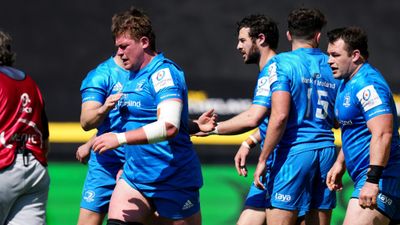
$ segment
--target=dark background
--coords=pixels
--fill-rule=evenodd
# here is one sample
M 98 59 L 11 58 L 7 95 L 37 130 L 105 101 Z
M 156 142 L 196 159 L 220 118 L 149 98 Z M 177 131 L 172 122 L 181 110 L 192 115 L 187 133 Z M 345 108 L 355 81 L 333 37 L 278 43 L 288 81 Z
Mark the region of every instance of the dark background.
M 398 41 L 400 40 L 400 0 L 372 1 L 350 1 L 346 0 L 326 1 L 315 0 L 299 1 L 281 0 L 277 1 L 255 0 L 240 1 L 232 0 L 208 0 L 204 1 L 186 0 L 177 0 L 159 1 L 153 0 L 139 1 L 117 0 L 39 0 L 32 1 L 24 0 L 1 0 L 0 28 L 10 33 L 14 37 L 13 50 L 17 52 L 17 61 L 15 66 L 29 73 L 37 81 L 44 95 L 48 117 L 51 122 L 79 121 L 81 99 L 79 91 L 81 81 L 92 68 L 109 57 L 115 50 L 110 30 L 111 18 L 114 13 L 127 9 L 132 5 L 144 9 L 152 19 L 157 38 L 157 49 L 176 62 L 185 70 L 187 82 L 189 89 L 205 91 L 212 98 L 251 98 L 258 71 L 255 65 L 244 65 L 241 56 L 236 49 L 237 40 L 236 29 L 236 22 L 246 15 L 253 13 L 262 13 L 270 16 L 278 22 L 281 35 L 278 51 L 290 50 L 285 36 L 286 28 L 286 18 L 289 11 L 300 6 L 319 8 L 327 16 L 328 24 L 323 33 L 321 48 L 326 51 L 326 31 L 340 26 L 355 25 L 365 28 L 369 34 L 370 62 L 380 70 L 388 81 L 394 93 L 399 92 L 400 78 L 398 74 L 400 58 Z M 71 151 L 76 147 L 69 144 L 63 147 Z

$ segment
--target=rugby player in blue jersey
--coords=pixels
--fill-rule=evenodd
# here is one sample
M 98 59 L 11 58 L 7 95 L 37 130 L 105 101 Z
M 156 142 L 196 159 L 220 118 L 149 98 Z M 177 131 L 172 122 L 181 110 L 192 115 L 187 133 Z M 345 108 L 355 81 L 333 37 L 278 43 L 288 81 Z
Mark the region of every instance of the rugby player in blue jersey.
M 267 224 L 295 224 L 299 211 L 307 211 L 306 223 L 329 224 L 332 210 L 336 203 L 335 192 L 330 191 L 325 184 L 326 175 L 336 158 L 336 150 L 334 144 L 334 136 L 332 130 L 334 123 L 334 102 L 338 87 L 338 83 L 332 76 L 332 71 L 327 63 L 328 58 L 318 47 L 322 28 L 326 23 L 325 17 L 319 10 L 300 8 L 292 11 L 288 17 L 288 28 L 287 37 L 292 46 L 292 51 L 279 54 L 273 58 L 270 67 L 269 82 L 271 90 L 271 114 L 269 118 L 267 132 L 254 176 L 254 182 L 257 187 L 269 190 L 269 205 L 266 211 Z M 274 152 L 271 166 L 266 169 L 266 159 Z M 266 185 L 259 180 L 267 176 Z
M 201 224 L 201 220 L 199 190 L 202 185 L 202 178 L 200 164 L 191 142 L 189 134 L 187 89 L 183 72 L 176 64 L 155 50 L 155 38 L 150 19 L 140 10 L 133 8 L 124 12 L 114 15 L 112 21 L 112 31 L 117 49 L 117 55 L 122 59 L 123 67 L 130 70 L 130 78 L 122 90 L 123 95 L 117 107 L 123 124 L 121 132 L 106 133 L 99 136 L 93 142 L 94 151 L 102 153 L 124 144 L 126 159 L 121 177 L 118 181 L 111 198 L 108 217 L 108 224 L 143 224 L 156 210 L 159 215 L 158 224 Z
M 239 134 L 255 128 L 264 120 L 269 112 L 270 105 L 268 80 L 269 62 L 272 57 L 276 55 L 275 51 L 278 45 L 279 35 L 278 29 L 276 23 L 270 18 L 266 16 L 253 14 L 246 17 L 237 23 L 237 27 L 238 41 L 237 48 L 242 55 L 244 63 L 249 64 L 254 64 L 258 65 L 259 71 L 257 85 L 254 91 L 254 96 L 252 105 L 245 111 L 227 120 L 219 122 L 215 130 L 207 134 L 203 134 L 202 136 L 213 134 L 224 135 Z M 258 224 L 262 225 L 265 221 L 265 200 L 266 192 L 258 189 L 253 186 L 250 190 L 246 200 L 245 206 L 237 223 L 242 225 L 247 224 L 257 225 Z M 250 138 L 242 143 L 242 148 L 240 148 L 235 157 L 235 165 L 239 175 L 247 176 L 246 163 L 246 159 L 250 149 L 255 146 L 260 138 L 256 136 L 250 136 Z
M 237 33 L 238 31 L 238 41 L 237 48 L 243 56 L 243 59 L 246 64 L 254 64 L 258 65 L 259 71 L 257 82 L 254 92 L 253 102 L 249 109 L 228 120 L 218 123 L 217 130 L 219 135 L 242 133 L 256 127 L 261 124 L 264 119 L 266 125 L 270 106 L 268 74 L 271 58 L 276 55 L 276 49 L 278 45 L 279 37 L 279 33 L 277 25 L 271 18 L 263 15 L 251 15 L 242 19 L 238 24 Z M 243 210 L 237 222 L 240 225 L 261 225 L 265 223 L 266 191 L 257 189 L 254 185 L 252 185 L 246 198 Z M 240 148 L 235 157 L 235 166 L 239 175 L 247 176 L 246 163 L 246 159 L 250 149 L 257 144 L 257 136 L 251 136 L 247 140 L 242 143 L 243 148 Z
M 85 130 L 98 129 L 97 135 L 109 132 L 121 132 L 122 127 L 120 112 L 117 105 L 122 95 L 122 91 L 130 75 L 129 66 L 125 66 L 122 61 L 121 57 L 117 55 L 108 59 L 89 72 L 87 76 L 83 81 L 81 87 L 82 100 L 81 121 L 82 128 Z M 102 154 L 90 151 L 94 137 L 91 140 L 80 146 L 76 152 L 76 157 L 79 161 L 85 162 L 90 153 L 89 166 L 83 189 L 78 224 L 93 225 L 101 225 L 108 210 L 111 195 L 116 183 L 117 172 L 122 168 L 125 161 L 125 154 L 122 146 Z M 201 115 L 197 121 L 189 120 L 189 129 L 191 133 L 195 133 L 201 130 L 207 132 L 214 128 L 215 115 L 211 109 Z
M 121 120 L 118 109 L 115 106 L 120 98 L 122 89 L 129 77 L 129 71 L 122 67 L 122 60 L 117 56 L 110 58 L 88 73 L 87 77 L 83 81 L 81 87 L 82 100 L 81 117 L 81 124 L 84 130 L 98 129 L 97 135 L 100 135 L 104 133 L 113 131 L 117 132 L 122 128 Z M 104 154 L 99 154 L 92 151 L 90 154 L 89 166 L 82 193 L 81 205 L 78 222 L 78 225 L 88 224 L 93 225 L 97 225 L 101 224 L 107 212 L 111 195 L 116 183 L 116 176 L 125 161 L 125 156 L 122 147 L 120 147 Z M 92 140 L 90 140 L 84 145 L 78 148 L 76 155 L 78 160 L 84 161 L 89 152 Z
M 354 183 L 354 190 L 348 205 L 343 225 L 383 225 L 388 224 L 392 220 L 391 224 L 400 223 L 400 155 L 397 111 L 390 88 L 379 71 L 368 63 L 368 50 L 367 35 L 361 28 L 355 27 L 333 29 L 328 33 L 329 43 L 328 47 L 329 63 L 333 72 L 333 76 L 341 81 L 335 105 L 335 114 L 340 124 L 342 135 L 342 148 L 334 165 L 328 174 L 327 184 L 333 191 L 342 189 L 341 179 L 346 168 Z

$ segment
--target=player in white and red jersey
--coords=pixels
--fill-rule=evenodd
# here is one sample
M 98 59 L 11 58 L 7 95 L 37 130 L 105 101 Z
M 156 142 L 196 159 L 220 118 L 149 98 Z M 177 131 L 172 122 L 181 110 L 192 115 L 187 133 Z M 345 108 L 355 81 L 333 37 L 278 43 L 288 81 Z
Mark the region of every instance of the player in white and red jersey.
M 11 52 L 11 37 L 6 33 L 0 31 L 0 178 L 1 182 L 0 189 L 0 224 L 23 224 L 40 225 L 45 224 L 45 212 L 50 181 L 47 168 L 48 139 L 49 135 L 47 118 L 44 109 L 44 104 L 42 96 L 38 87 L 31 77 L 19 70 L 12 67 L 14 60 L 14 53 Z

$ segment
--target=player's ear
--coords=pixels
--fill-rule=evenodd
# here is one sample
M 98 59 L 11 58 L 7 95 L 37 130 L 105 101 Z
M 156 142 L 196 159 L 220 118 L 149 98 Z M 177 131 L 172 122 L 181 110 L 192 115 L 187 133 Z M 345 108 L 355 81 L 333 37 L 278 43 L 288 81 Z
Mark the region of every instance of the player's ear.
M 320 43 L 321 33 L 322 32 L 318 32 L 316 33 L 314 38 L 315 38 L 316 43 Z
M 360 51 L 357 49 L 355 51 L 354 49 L 351 55 L 353 64 L 354 63 L 355 63 L 359 61 L 360 60 L 364 61 L 362 56 L 361 55 Z
M 292 40 L 292 36 L 288 30 L 286 33 L 286 36 L 289 42 L 293 41 Z
M 141 44 L 143 49 L 145 49 L 149 47 L 150 45 L 150 41 L 148 37 L 144 36 L 139 39 L 141 40 L 139 40 Z
M 265 34 L 260 33 L 257 38 L 257 40 L 260 46 L 264 45 L 266 42 L 266 38 Z

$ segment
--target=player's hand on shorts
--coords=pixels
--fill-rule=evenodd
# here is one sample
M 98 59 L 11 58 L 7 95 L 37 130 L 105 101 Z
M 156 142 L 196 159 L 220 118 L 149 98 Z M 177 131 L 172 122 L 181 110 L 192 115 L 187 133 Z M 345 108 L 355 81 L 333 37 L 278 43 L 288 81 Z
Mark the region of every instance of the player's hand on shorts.
M 91 146 L 90 146 L 89 142 L 88 142 L 84 144 L 79 146 L 76 152 L 76 159 L 82 163 L 85 164 L 87 163 L 87 160 L 90 154 L 90 150 Z
M 265 190 L 265 186 L 263 184 L 264 179 L 265 181 L 266 169 L 266 162 L 264 161 L 259 161 L 256 168 L 254 175 L 254 185 L 258 188 L 264 190 Z
M 345 167 L 340 163 L 334 163 L 332 167 L 329 171 L 327 175 L 326 182 L 327 187 L 332 191 L 340 191 L 343 189 L 342 178 L 343 175 L 345 171 Z
M 100 114 L 104 114 L 108 113 L 111 109 L 113 109 L 121 97 L 122 97 L 123 93 L 119 92 L 120 93 L 113 94 L 107 97 L 106 100 L 102 106 L 100 107 L 99 112 Z
M 94 142 L 93 143 L 93 149 L 95 152 L 99 152 L 100 154 L 108 150 L 113 149 L 114 149 L 120 145 L 118 141 L 117 137 L 115 133 L 105 133 L 95 138 Z
M 376 208 L 377 204 L 377 197 L 379 192 L 379 188 L 378 184 L 371 183 L 369 182 L 365 182 L 365 183 L 361 190 L 360 189 L 359 200 L 359 205 L 364 208 L 368 208 L 372 209 Z
M 239 176 L 242 176 L 247 177 L 248 171 L 246 165 L 246 159 L 249 153 L 250 149 L 242 145 L 241 145 L 238 150 L 234 158 L 236 170 L 237 170 Z

